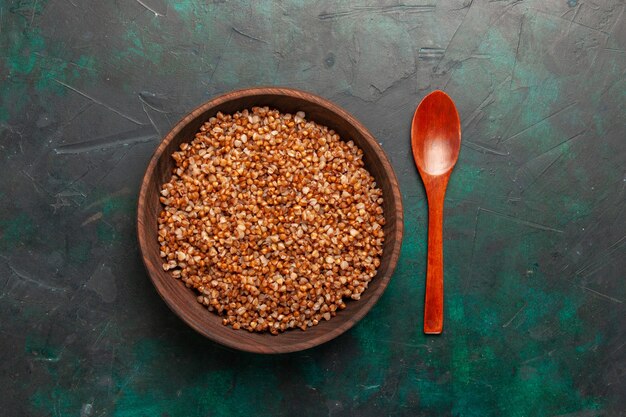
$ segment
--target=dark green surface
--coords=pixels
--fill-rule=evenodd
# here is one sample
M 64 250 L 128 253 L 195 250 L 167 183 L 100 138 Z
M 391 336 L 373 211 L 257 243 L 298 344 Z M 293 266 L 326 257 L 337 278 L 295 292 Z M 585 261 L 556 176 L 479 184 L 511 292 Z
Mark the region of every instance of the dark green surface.
M 0 179 L 0 380 L 2 416 L 386 416 L 626 416 L 625 242 L 626 84 L 626 18 L 624 1 L 471 1 L 351 3 L 290 1 L 243 4 L 236 2 L 175 1 L 0 0 L 0 140 L 3 174 Z M 300 353 L 270 357 L 238 353 L 218 346 L 193 333 L 169 311 L 153 289 L 140 262 L 135 239 L 134 216 L 140 176 L 160 138 L 182 114 L 216 94 L 251 85 L 283 85 L 309 90 L 339 103 L 365 123 L 384 146 L 400 178 L 405 207 L 406 229 L 402 255 L 391 285 L 371 313 L 351 331 L 326 345 Z M 441 87 L 456 100 L 463 123 L 463 148 L 447 192 L 445 229 L 446 321 L 442 337 L 427 337 L 421 333 L 425 268 L 427 210 L 422 187 L 409 153 L 409 124 L 416 105 L 428 91 Z

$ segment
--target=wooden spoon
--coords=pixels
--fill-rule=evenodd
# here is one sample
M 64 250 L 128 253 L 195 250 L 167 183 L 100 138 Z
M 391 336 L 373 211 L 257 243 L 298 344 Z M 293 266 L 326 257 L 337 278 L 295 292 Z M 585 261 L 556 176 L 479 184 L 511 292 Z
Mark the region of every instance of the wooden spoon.
M 428 253 L 424 321 L 424 334 L 441 334 L 443 326 L 443 243 L 442 237 L 444 198 L 450 174 L 458 159 L 461 141 L 461 131 L 460 120 L 454 102 L 446 93 L 438 90 L 426 95 L 417 108 L 412 121 L 411 137 L 412 153 L 426 190 L 429 209 L 428 242 Z

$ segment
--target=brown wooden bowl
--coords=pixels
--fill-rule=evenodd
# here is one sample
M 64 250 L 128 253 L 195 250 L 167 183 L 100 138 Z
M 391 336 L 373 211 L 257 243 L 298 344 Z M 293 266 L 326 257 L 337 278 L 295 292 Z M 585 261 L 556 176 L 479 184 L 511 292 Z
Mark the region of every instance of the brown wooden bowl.
M 331 102 L 309 93 L 288 88 L 251 88 L 231 92 L 213 99 L 195 109 L 175 126 L 161 142 L 150 161 L 143 179 L 138 201 L 137 233 L 144 264 L 157 291 L 171 309 L 190 326 L 203 335 L 221 344 L 240 350 L 261 353 L 280 353 L 304 350 L 331 340 L 348 330 L 370 310 L 380 297 L 387 286 L 397 263 L 401 247 L 403 231 L 403 212 L 400 191 L 395 173 L 384 152 L 370 132 L 352 116 Z M 197 302 L 195 292 L 163 270 L 157 237 L 157 218 L 162 208 L 159 198 L 161 186 L 171 177 L 174 162 L 170 155 L 184 142 L 192 140 L 202 124 L 219 111 L 228 114 L 254 106 L 267 106 L 286 112 L 304 111 L 309 119 L 335 130 L 343 140 L 353 140 L 363 151 L 365 165 L 383 191 L 383 207 L 386 223 L 384 227 L 385 238 L 380 268 L 359 301 L 346 301 L 347 307 L 330 320 L 321 322 L 305 331 L 294 329 L 275 336 L 268 333 L 252 333 L 242 330 L 235 330 L 222 324 L 222 318 Z

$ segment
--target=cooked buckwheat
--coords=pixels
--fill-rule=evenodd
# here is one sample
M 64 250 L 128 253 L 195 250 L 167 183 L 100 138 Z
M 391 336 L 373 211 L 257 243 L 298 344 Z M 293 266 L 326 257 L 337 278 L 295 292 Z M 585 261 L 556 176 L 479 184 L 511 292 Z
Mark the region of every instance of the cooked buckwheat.
M 164 206 L 159 218 L 158 238 L 164 270 L 199 292 L 198 301 L 223 317 L 223 324 L 239 329 L 276 334 L 290 328 L 306 328 L 330 319 L 346 306 L 344 299 L 359 300 L 379 266 L 383 240 L 382 192 L 364 166 L 361 151 L 352 141 L 343 142 L 333 130 L 305 119 L 305 113 L 283 114 L 265 107 L 257 107 L 230 115 L 219 113 L 203 125 L 190 143 L 183 143 L 172 156 L 176 164 L 170 180 L 162 186 L 160 201 Z

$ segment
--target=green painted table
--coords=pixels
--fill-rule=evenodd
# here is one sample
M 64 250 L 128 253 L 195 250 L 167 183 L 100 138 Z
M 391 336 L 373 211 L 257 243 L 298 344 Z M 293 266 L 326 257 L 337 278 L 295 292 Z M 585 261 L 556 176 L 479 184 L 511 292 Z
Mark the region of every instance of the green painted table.
M 143 0 L 109 1 L 65 0 L 0 0 L 0 139 L 3 176 L 0 180 L 0 379 L 2 415 L 9 416 L 476 416 L 626 416 L 626 223 L 624 218 L 626 145 L 626 17 L 624 1 L 462 0 L 358 3 L 326 1 L 230 2 Z M 148 281 L 137 251 L 134 222 L 139 179 L 160 137 L 188 110 L 218 93 L 250 85 L 286 85 L 315 92 L 345 107 L 370 128 L 387 152 L 399 176 L 405 205 L 406 231 L 401 261 L 387 291 L 372 312 L 348 333 L 323 346 L 300 353 L 270 357 L 238 353 L 211 343 L 187 328 L 166 307 Z M 438 338 L 422 335 L 427 213 L 424 192 L 409 153 L 409 125 L 416 103 L 434 88 L 442 88 L 456 100 L 463 122 L 463 148 L 447 192 L 445 233 L 446 283 L 445 333 Z

